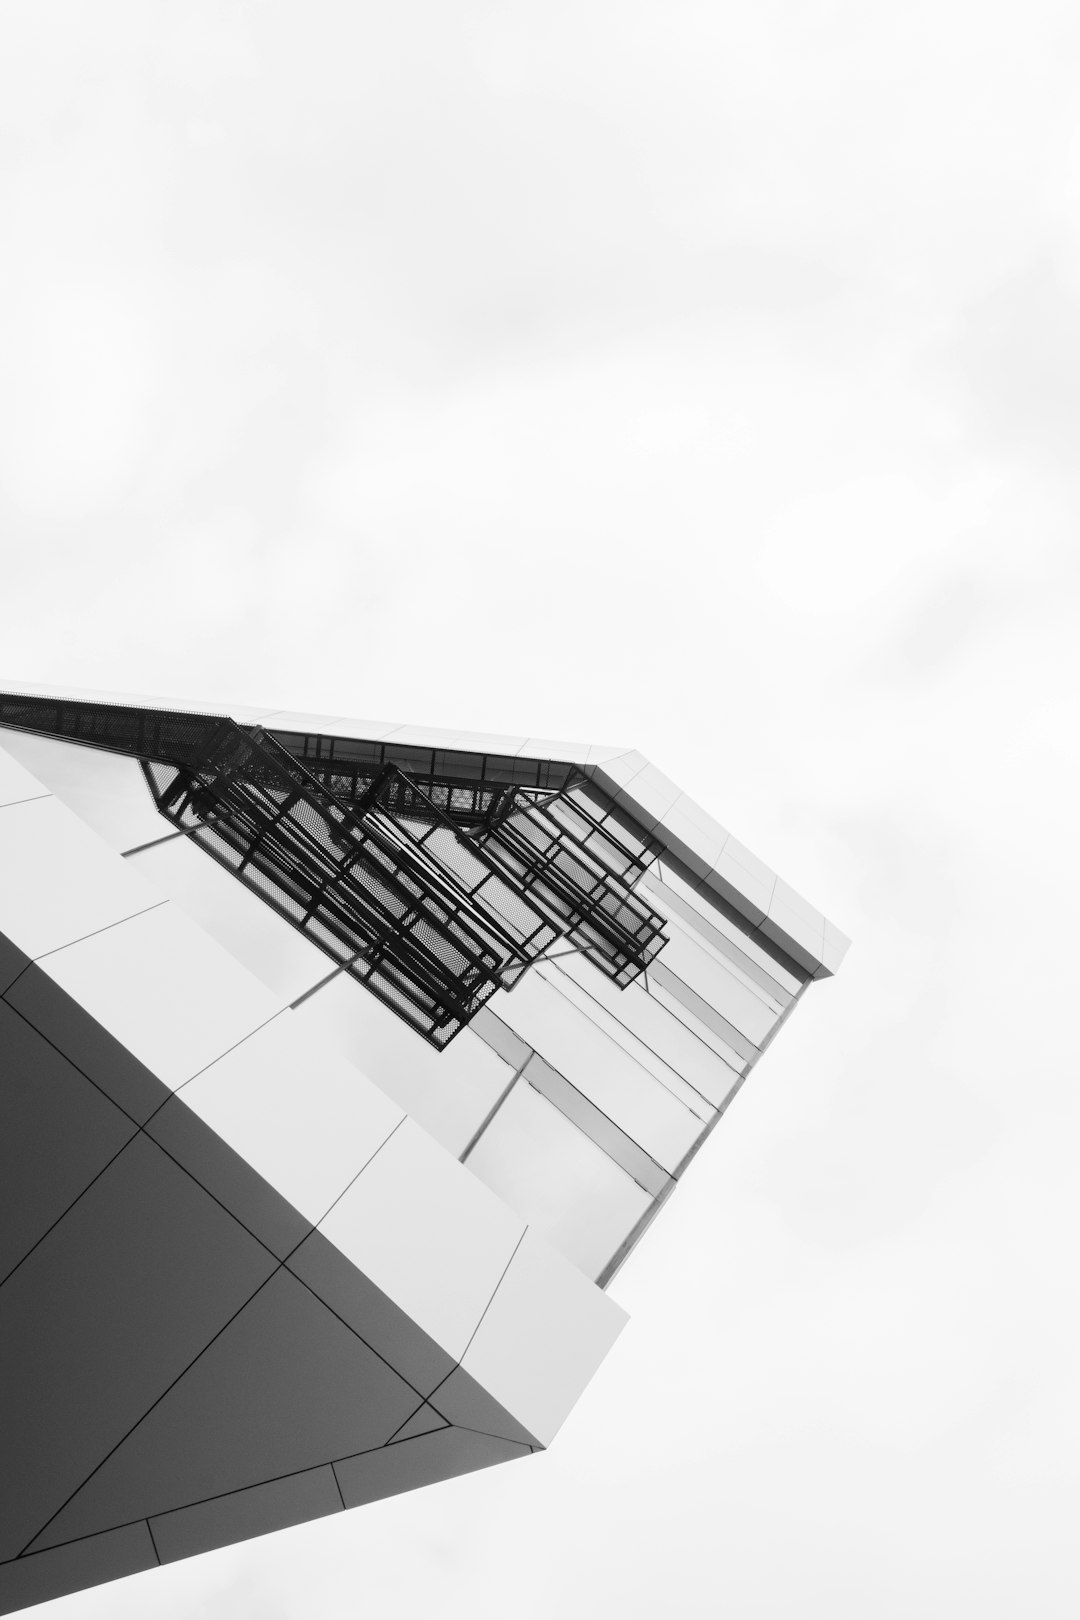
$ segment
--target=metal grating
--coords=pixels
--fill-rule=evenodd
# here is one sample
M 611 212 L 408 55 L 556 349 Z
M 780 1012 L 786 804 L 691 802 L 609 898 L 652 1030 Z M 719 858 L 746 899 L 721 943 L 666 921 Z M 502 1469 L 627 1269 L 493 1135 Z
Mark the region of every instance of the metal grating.
M 483 754 L 296 732 L 274 732 L 274 736 L 334 794 L 365 807 L 375 796 L 384 808 L 424 819 L 433 805 L 474 836 L 498 866 L 571 935 L 577 948 L 621 987 L 639 977 L 666 941 L 663 916 L 632 892 L 657 855 L 658 847 L 624 825 L 616 826 L 609 806 L 574 765 L 510 755 Z
M 30 731 L 104 750 L 142 758 L 151 758 L 194 767 L 204 758 L 218 728 L 234 724 L 225 717 L 97 702 L 0 693 L 0 726 Z
M 475 844 L 502 874 L 556 925 L 559 933 L 568 933 L 582 952 L 621 987 L 634 981 L 665 944 L 664 918 L 632 890 L 656 856 L 641 841 L 635 850 L 610 822 L 601 822 L 583 787 L 575 785 L 566 791 L 544 794 L 507 786 L 494 792 L 488 813 L 474 830 Z M 396 766 L 385 765 L 357 806 L 409 807 L 427 791 Z
M 601 821 L 584 787 L 576 786 L 540 802 L 531 802 L 519 795 L 477 840 L 487 853 L 551 916 L 560 918 L 583 954 L 622 988 L 639 977 L 666 942 L 663 916 L 633 891 L 657 854 L 639 841 L 636 850 L 609 819 Z
M 160 811 L 195 842 L 436 1046 L 445 1046 L 500 986 L 510 984 L 558 937 L 558 930 L 448 825 L 414 827 L 372 804 L 363 815 L 333 800 L 283 748 L 263 733 L 236 728 L 196 770 L 146 762 L 143 767 Z
M 621 987 L 639 976 L 664 943 L 663 919 L 633 891 L 656 853 L 596 803 L 574 766 L 429 749 L 388 749 L 386 745 L 269 734 L 219 716 L 0 693 L 0 723 L 139 758 L 160 813 L 436 1046 L 444 1047 L 500 986 L 508 987 L 563 935 Z
M 512 756 L 413 746 L 312 734 L 271 730 L 271 734 L 338 800 L 351 803 L 366 802 L 377 779 L 384 783 L 382 802 L 423 818 L 430 803 L 467 830 L 475 831 L 482 827 L 514 788 L 531 798 L 547 798 L 581 776 L 575 767 L 557 762 L 525 760 Z M 397 776 L 387 776 L 388 766 L 397 767 Z

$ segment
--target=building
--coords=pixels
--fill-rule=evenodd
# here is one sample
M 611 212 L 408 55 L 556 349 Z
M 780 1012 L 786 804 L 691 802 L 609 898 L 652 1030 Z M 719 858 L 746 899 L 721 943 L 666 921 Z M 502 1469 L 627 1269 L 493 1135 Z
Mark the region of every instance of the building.
M 5 1503 L 0 1518 L 0 1612 L 545 1448 L 620 1331 L 625 1316 L 605 1289 L 809 983 L 836 970 L 847 944 L 838 931 L 636 752 L 241 709 L 216 715 L 115 696 L 0 693 L 0 1322 Z

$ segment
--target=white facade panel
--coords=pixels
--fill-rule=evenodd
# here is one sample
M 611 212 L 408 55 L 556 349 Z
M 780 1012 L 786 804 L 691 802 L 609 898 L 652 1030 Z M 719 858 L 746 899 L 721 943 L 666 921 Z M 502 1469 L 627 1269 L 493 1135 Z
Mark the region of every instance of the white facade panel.
M 517 1081 L 468 1158 L 467 1168 L 516 1210 L 588 1278 L 595 1279 L 651 1203 L 651 1195 L 561 1111 L 522 1078 Z
M 295 1009 L 293 1017 L 316 1037 L 337 1045 L 341 1052 L 402 1108 L 455 1158 L 460 1156 L 514 1073 L 471 1029 L 465 1028 L 445 1050 L 438 1053 L 350 976 L 341 973 Z
M 674 974 L 667 975 L 661 964 L 657 964 L 650 980 L 649 999 L 662 1008 L 705 1044 L 730 1068 L 742 1074 L 758 1054 L 749 1041 L 712 1010 L 708 1003 Z
M 647 764 L 635 774 L 620 794 L 617 802 L 624 803 L 633 811 L 635 818 L 649 832 L 663 820 L 672 807 L 682 796 L 678 786 L 654 767 Z
M 295 1014 L 284 1011 L 211 1064 L 183 1088 L 183 1102 L 232 1147 L 314 1226 L 404 1119 L 404 1112 L 316 1033 L 301 1026 Z
M 804 906 L 795 909 L 775 894 L 770 903 L 768 916 L 761 926 L 761 932 L 786 947 L 797 960 L 811 972 L 822 959 L 824 939 L 824 917 L 819 913 L 815 916 Z
M 732 900 L 754 926 L 764 920 L 771 900 L 776 877 L 751 857 L 752 866 L 738 858 L 737 852 L 749 857 L 749 853 L 729 839 L 714 863 L 712 871 L 705 881 L 707 886 L 716 888 L 721 895 Z
M 158 812 L 136 759 L 29 733 L 9 730 L 0 733 L 3 746 L 111 847 L 121 852 L 169 833 L 171 829 Z
M 380 740 L 399 729 L 397 722 L 368 720 L 335 716 L 321 715 L 306 711 L 294 711 L 274 710 L 264 715 L 260 723 L 268 730 L 330 735 L 357 740 Z
M 410 1120 L 406 1120 L 379 1150 L 322 1222 L 319 1230 L 371 1280 L 396 1300 L 418 1326 L 456 1359 L 462 1355 L 525 1228 L 526 1223 Z
M 516 751 L 519 756 L 544 760 L 564 761 L 577 764 L 585 764 L 588 754 L 588 746 L 579 743 L 531 737 L 523 740 L 521 745 Z M 463 746 L 469 746 L 466 742 Z
M 0 929 L 29 956 L 36 959 L 117 924 L 161 903 L 162 896 L 134 873 L 53 795 L 13 802 L 0 809 Z
M 91 935 L 46 957 L 41 964 L 44 971 L 167 1085 L 176 1089 L 280 1012 L 285 1005 L 195 925 L 172 902 L 164 902 L 124 922 Z M 121 873 L 127 873 L 123 861 L 114 856 Z
M 702 1122 L 656 1081 L 655 1077 L 553 984 L 533 973 L 524 976 L 510 996 L 499 998 L 493 1010 L 667 1170 L 675 1170 L 700 1130 Z
M 280 998 L 291 1004 L 329 973 L 334 965 L 309 938 L 272 910 L 257 895 L 236 880 L 235 876 L 182 835 L 156 844 L 128 857 L 132 869 L 143 875 Z M 170 825 L 159 817 L 159 825 L 167 835 Z
M 552 963 L 537 970 L 537 975 L 556 986 L 560 993 L 581 1009 L 587 1018 L 621 1048 L 685 1109 L 703 1123 L 711 1119 L 714 1111 L 711 1105 L 672 1065 L 647 1045 L 568 973 L 561 972 L 559 964 Z
M 12 752 L 5 748 L 0 748 L 0 807 L 44 796 L 50 791 L 41 781 L 22 765 Z
M 405 766 L 454 791 L 455 830 L 416 849 L 427 812 L 371 800 L 380 752 L 306 750 L 316 782 L 285 757 L 280 770 L 230 724 L 105 713 L 62 695 L 50 712 L 0 692 L 4 725 L 41 721 L 48 737 L 0 731 L 0 866 L 0 1010 L 10 1110 L 20 1134 L 24 1221 L 7 1223 L 7 1347 L 20 1364 L 6 1387 L 18 1455 L 1 1486 L 0 1610 L 516 1456 L 550 1442 L 626 1319 L 603 1290 L 733 1094 L 806 978 L 836 971 L 846 938 L 635 750 L 248 708 L 225 710 L 238 725 L 400 747 Z M 613 879 L 599 887 L 563 842 L 558 873 L 574 892 L 550 960 L 485 1000 L 501 977 L 498 919 L 454 885 L 510 802 L 502 793 L 514 758 L 528 782 L 563 781 L 560 765 L 582 767 L 577 788 L 639 848 L 662 851 L 636 893 L 666 918 L 666 947 L 650 960 L 645 925 L 610 969 L 641 975 L 624 989 L 578 950 L 595 896 L 624 919 L 622 855 L 593 840 Z M 379 971 L 400 1018 L 313 944 L 312 924 Z M 171 826 L 170 815 L 236 853 L 239 878 Z M 151 741 L 166 762 L 159 815 L 138 762 Z M 244 883 L 268 885 L 304 931 L 290 926 Z M 593 837 L 567 798 L 564 830 Z M 205 704 L 164 704 L 169 714 L 207 715 Z M 533 878 L 530 849 L 514 882 L 524 891 Z
M 481 1383 L 545 1445 L 553 1439 L 585 1385 L 612 1346 L 627 1321 L 626 1312 L 588 1282 L 530 1231 L 519 1246 L 462 1361 L 463 1368 Z
M 779 960 L 775 950 L 770 951 L 757 935 L 740 926 L 710 900 L 707 889 L 690 885 L 668 865 L 658 862 L 656 872 L 649 871 L 641 886 L 666 916 L 677 915 L 690 925 L 698 941 L 725 961 L 744 982 L 764 990 L 770 1003 L 782 1010 L 805 981 Z
M 718 957 L 710 953 L 706 945 L 693 938 L 678 918 L 673 917 L 668 924 L 669 940 L 660 959 L 663 966 L 673 972 L 747 1038 L 754 1046 L 759 1048 L 775 1022 L 778 1012 L 755 987 L 744 982 Z
M 563 761 L 584 766 L 600 787 L 616 793 L 635 777 L 641 777 L 641 793 L 649 799 L 647 818 L 669 794 L 668 779 L 635 750 L 534 738 L 517 738 L 428 727 L 407 726 L 398 721 L 368 720 L 230 704 L 216 712 L 228 713 L 242 725 L 258 722 L 272 730 L 308 732 L 362 740 L 381 741 L 392 737 L 403 744 L 489 752 L 491 741 L 498 742 L 498 751 L 515 752 L 519 757 Z M 711 882 L 755 925 L 766 916 L 776 875 L 723 828 L 723 849 L 713 868 Z M 678 788 L 656 820 L 663 832 L 662 818 L 677 809 L 681 825 L 673 835 L 680 840 L 682 831 L 695 857 L 711 856 L 719 825 Z M 79 693 L 77 697 L 154 707 L 154 698 L 112 693 Z M 179 701 L 158 706 L 189 712 L 214 712 L 214 706 Z M 34 689 L 55 696 L 73 697 L 47 688 Z
M 596 999 L 638 1039 L 674 1068 L 713 1109 L 722 1105 L 742 1066 L 738 1055 L 731 1050 L 724 1059 L 706 1037 L 708 1032 L 693 1030 L 670 1008 L 638 982 L 621 991 L 615 989 L 576 957 L 568 956 L 558 962 L 558 969 L 574 979 L 581 988 Z

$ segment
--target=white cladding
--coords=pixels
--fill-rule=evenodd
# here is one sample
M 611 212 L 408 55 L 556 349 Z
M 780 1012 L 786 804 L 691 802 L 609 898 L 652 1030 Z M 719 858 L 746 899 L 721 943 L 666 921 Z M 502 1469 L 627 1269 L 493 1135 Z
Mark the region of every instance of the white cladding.
M 312 944 L 183 838 L 169 838 L 135 762 L 48 739 L 7 731 L 6 747 L 80 818 L 122 853 L 132 881 L 115 883 L 114 907 L 147 910 L 151 888 L 173 903 L 160 917 L 149 911 L 137 928 L 69 953 L 54 971 L 93 1010 L 105 1007 L 100 981 L 124 984 L 127 957 L 145 950 L 164 963 L 182 926 L 171 914 L 177 907 L 263 984 L 269 997 L 238 996 L 225 1029 L 207 1038 L 243 1040 L 276 1011 L 295 1003 L 293 1044 L 336 1044 L 343 1056 L 589 1276 L 606 1283 L 752 1066 L 808 977 L 827 973 L 842 940 L 826 921 L 656 770 L 629 751 L 403 727 L 302 714 L 244 711 L 279 729 L 571 759 L 587 767 L 665 842 L 666 853 L 645 878 L 648 900 L 667 917 L 668 943 L 645 978 L 619 992 L 586 961 L 562 951 L 498 995 L 444 1053 L 437 1053 L 346 974 L 327 977 L 330 964 Z M 117 1032 L 147 1062 L 167 1031 L 169 1050 L 158 1059 L 164 1079 L 186 1079 L 205 1052 L 176 1026 L 164 983 L 136 1007 L 124 996 L 109 1011 Z M 823 946 L 814 959 L 790 957 L 769 932 L 774 913 Z M 709 875 L 738 876 L 740 913 L 709 883 Z M 201 955 L 208 980 L 217 975 L 219 956 L 208 947 Z M 28 798 L 26 773 L 11 790 Z
M 173 1502 L 166 1487 L 139 1484 L 154 1472 L 151 1440 L 125 1439 L 120 1460 L 80 1491 L 57 1472 L 55 1506 L 43 1479 L 36 1533 L 0 1550 L 0 1612 L 121 1573 L 547 1445 L 626 1319 L 603 1290 L 809 980 L 835 970 L 847 941 L 639 755 L 625 751 L 387 726 L 314 716 L 232 710 L 236 719 L 274 727 L 578 761 L 665 843 L 647 882 L 649 901 L 667 917 L 670 941 L 643 979 L 621 991 L 579 955 L 560 950 L 494 999 L 440 1054 L 184 838 L 170 838 L 134 761 L 13 731 L 0 732 L 0 1008 L 60 1042 L 42 1010 L 58 990 L 147 1071 L 146 1080 L 90 1056 L 93 1038 L 74 1023 L 65 1056 L 126 1123 L 119 1155 L 163 1153 L 258 1243 L 270 1262 L 236 1320 L 265 1309 L 338 1368 L 335 1334 L 360 1334 L 415 1402 L 389 1435 L 336 1453 L 310 1440 L 322 1417 L 308 1414 L 241 1477 L 223 1451 L 217 1488 Z M 197 1374 L 189 1370 L 178 1385 L 198 1413 Z M 108 1517 L 136 1501 L 139 1526 Z M 313 1299 L 328 1320 L 303 1328 Z M 56 1230 L 78 1219 L 76 1198 Z M 240 1343 L 230 1318 L 221 1343 Z

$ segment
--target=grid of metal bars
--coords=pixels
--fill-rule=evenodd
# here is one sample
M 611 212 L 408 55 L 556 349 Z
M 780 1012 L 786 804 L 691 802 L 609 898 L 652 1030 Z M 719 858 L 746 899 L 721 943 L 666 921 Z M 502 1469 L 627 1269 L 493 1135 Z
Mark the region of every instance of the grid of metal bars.
M 376 798 L 383 807 L 423 819 L 433 804 L 473 835 L 489 855 L 550 917 L 557 918 L 584 955 L 622 987 L 639 977 L 666 941 L 663 916 L 632 891 L 655 858 L 659 846 L 614 820 L 611 810 L 574 765 L 510 755 L 483 754 L 294 732 L 273 732 L 274 736 L 332 791 L 364 807 Z
M 638 978 L 665 943 L 664 918 L 633 890 L 656 856 L 640 842 L 636 850 L 609 820 L 602 821 L 584 788 L 577 786 L 535 803 L 515 793 L 513 802 L 477 838 L 482 847 L 548 914 L 562 919 L 567 931 L 586 957 L 622 987 Z
M 512 788 L 530 797 L 545 797 L 566 787 L 581 774 L 572 766 L 558 762 L 523 760 L 515 756 L 442 749 L 276 730 L 269 731 L 336 798 L 345 802 L 366 802 L 377 779 L 390 783 L 381 802 L 423 817 L 429 802 L 470 831 L 483 826 Z M 385 776 L 389 765 L 397 768 L 396 779 Z M 421 785 L 421 796 L 415 794 L 414 785 Z
M 235 735 L 218 739 L 217 751 L 194 770 L 145 761 L 143 768 L 161 812 L 434 1045 L 443 1048 L 500 986 L 510 985 L 561 932 L 445 819 L 410 823 L 372 803 L 362 814 L 334 800 L 282 747 L 264 733 L 234 728 Z
M 117 753 L 195 767 L 207 754 L 218 728 L 234 724 L 220 716 L 89 701 L 0 693 L 0 726 L 29 731 Z
M 160 812 L 435 1045 L 444 1047 L 500 986 L 508 987 L 563 935 L 621 987 L 637 978 L 664 943 L 663 917 L 634 892 L 656 849 L 612 816 L 574 766 L 553 762 L 261 731 L 218 716 L 0 693 L 0 723 L 139 758 Z
M 270 733 L 316 777 L 333 771 L 343 780 L 338 796 L 348 796 L 343 785 L 357 775 L 372 777 L 387 764 L 394 764 L 416 779 L 451 778 L 459 782 L 508 785 L 550 791 L 562 789 L 572 777 L 581 775 L 575 766 L 562 762 L 525 758 L 521 756 L 395 743 L 392 738 L 381 741 L 282 730 L 269 726 Z

